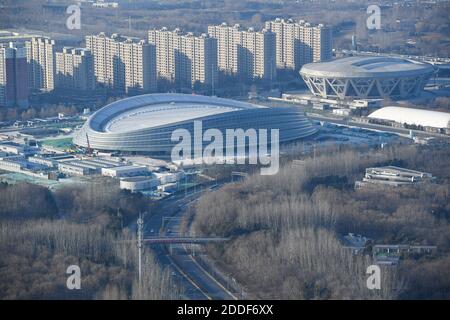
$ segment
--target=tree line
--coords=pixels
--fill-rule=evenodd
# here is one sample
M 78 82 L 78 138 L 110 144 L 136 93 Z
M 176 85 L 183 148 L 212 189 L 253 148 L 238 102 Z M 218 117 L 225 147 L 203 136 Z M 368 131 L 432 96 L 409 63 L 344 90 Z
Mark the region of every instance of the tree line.
M 145 249 L 143 257 L 143 282 L 139 287 L 137 272 L 137 250 L 135 234 L 127 228 L 140 211 L 150 211 L 150 204 L 141 197 L 122 191 L 108 179 L 95 184 L 73 185 L 61 188 L 53 192 L 44 187 L 26 183 L 12 185 L 0 183 L 0 279 L 0 299 L 175 299 L 181 297 L 182 291 L 170 276 L 169 271 L 161 268 L 150 250 Z M 81 272 L 81 290 L 69 290 L 66 286 L 67 277 L 66 270 L 69 265 L 79 265 Z
M 241 183 L 227 186 L 216 192 L 211 192 L 202 197 L 195 207 L 192 229 L 195 234 L 231 236 L 232 240 L 226 243 L 208 246 L 208 253 L 219 261 L 224 269 L 232 274 L 258 298 L 311 299 L 380 299 L 449 298 L 450 286 L 449 270 L 450 248 L 450 149 L 406 145 L 372 149 L 337 148 L 318 151 L 315 157 L 303 156 L 304 166 L 298 166 L 286 161 L 277 175 L 271 176 L 252 175 Z M 382 290 L 373 292 L 365 287 L 365 268 L 373 262 L 370 256 L 356 256 L 342 246 L 342 236 L 348 233 L 362 234 L 378 244 L 408 244 L 437 245 L 438 253 L 419 257 L 405 257 L 397 267 L 387 267 L 382 269 L 383 279 Z M 353 189 L 354 182 L 361 179 L 367 166 L 400 165 L 408 168 L 430 172 L 437 177 L 435 181 L 395 188 L 375 187 L 358 190 Z

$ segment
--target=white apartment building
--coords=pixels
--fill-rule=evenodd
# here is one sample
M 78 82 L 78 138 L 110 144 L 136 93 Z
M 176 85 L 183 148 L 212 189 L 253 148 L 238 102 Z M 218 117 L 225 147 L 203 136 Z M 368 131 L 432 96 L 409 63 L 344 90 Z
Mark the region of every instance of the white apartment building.
M 144 40 L 136 41 L 130 38 L 121 43 L 119 47 L 121 60 L 124 62 L 124 78 L 126 91 L 134 90 L 148 92 L 155 92 L 157 83 L 156 74 L 156 67 L 155 46 L 149 44 Z
M 276 78 L 276 65 L 275 34 L 265 29 L 261 31 L 255 31 L 252 27 L 245 31 L 237 24 L 233 26 L 228 26 L 225 22 L 220 25 L 214 26 L 208 26 L 208 34 L 212 37 L 217 39 L 217 51 L 218 67 L 220 71 L 227 75 L 235 76 L 241 79 L 245 79 L 249 80 L 256 79 L 264 79 L 271 80 Z
M 38 90 L 51 91 L 54 89 L 54 84 L 55 66 L 54 62 L 55 46 L 55 41 L 48 38 L 40 37 L 34 37 L 30 40 L 25 42 L 27 53 L 27 57 L 29 81 L 29 88 Z
M 273 21 L 267 21 L 265 24 L 266 29 L 271 30 L 276 36 L 276 63 L 278 69 L 289 69 L 297 71 L 306 63 L 316 62 L 330 60 L 332 57 L 332 29 L 322 24 L 315 26 L 302 20 L 296 22 L 291 19 L 286 20 L 278 18 Z
M 102 84 L 103 86 L 127 92 L 134 90 L 145 92 L 152 92 L 156 91 L 156 59 L 154 46 L 141 39 L 127 37 L 123 37 L 117 34 L 107 37 L 104 32 L 98 35 L 86 36 L 86 47 L 92 52 L 94 64 L 94 71 L 96 83 Z
M 148 34 L 148 41 L 156 46 L 156 62 L 157 77 L 161 80 L 165 80 L 180 87 L 193 87 L 197 84 L 209 86 L 213 86 L 217 81 L 217 41 L 205 34 L 196 37 L 193 33 L 183 34 L 180 29 L 170 31 L 166 28 L 150 30 Z
M 175 81 L 175 48 L 179 48 L 179 41 L 181 32 L 178 28 L 173 31 L 169 31 L 166 27 L 158 30 L 149 30 L 148 35 L 148 41 L 155 46 L 156 52 L 156 68 L 157 78 L 173 82 Z
M 65 47 L 62 52 L 56 52 L 56 73 L 55 77 L 56 81 L 55 86 L 58 88 L 84 90 L 92 90 L 95 88 L 93 58 L 90 50 L 85 48 L 77 48 Z
M 218 26 L 208 26 L 208 34 L 212 37 L 217 39 L 217 51 L 218 69 L 228 74 L 235 75 L 238 73 L 238 69 L 237 48 L 236 43 L 240 43 L 242 38 L 240 25 L 237 24 L 232 27 L 228 26 L 225 22 Z

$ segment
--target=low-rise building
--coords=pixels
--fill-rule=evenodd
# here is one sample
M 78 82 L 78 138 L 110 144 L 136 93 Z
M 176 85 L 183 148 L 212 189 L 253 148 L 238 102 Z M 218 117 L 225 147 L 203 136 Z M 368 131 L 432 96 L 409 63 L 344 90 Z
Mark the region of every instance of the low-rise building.
M 352 233 L 350 233 L 342 237 L 342 241 L 344 246 L 344 248 L 351 249 L 354 254 L 359 254 L 363 253 L 366 247 L 370 240 L 370 239 L 361 235 L 356 235 Z
M 332 113 L 340 116 L 349 116 L 351 114 L 351 110 L 347 109 L 333 109 Z
M 130 190 L 132 192 L 136 192 L 155 189 L 160 183 L 158 179 L 153 178 L 149 176 L 135 176 L 137 177 L 132 177 L 124 178 L 120 180 L 120 189 Z
M 15 161 L 12 160 L 7 158 L 2 158 L 0 161 L 0 170 L 2 170 L 14 172 L 20 172 L 23 168 L 24 167 L 23 162 Z
M 365 109 L 370 108 L 370 109 L 374 108 L 378 108 L 381 107 L 384 100 L 382 99 L 356 99 L 352 101 L 351 100 L 350 108 L 353 109 Z
M 387 166 L 383 167 L 377 167 L 367 168 L 366 171 L 365 176 L 362 181 L 355 181 L 355 189 L 361 188 L 370 184 L 377 184 L 394 186 L 407 185 L 416 183 L 421 182 L 427 180 L 433 179 L 433 176 L 429 173 L 412 170 L 394 166 Z
M 32 156 L 34 157 L 29 157 L 28 160 L 30 162 L 40 164 L 49 167 L 54 167 L 56 166 L 56 162 L 54 159 L 50 158 L 43 157 L 39 156 Z
M 4 157 L 0 159 L 0 169 L 2 170 L 21 173 L 29 175 L 33 175 L 44 172 L 47 174 L 48 168 L 40 164 L 29 162 L 24 156 L 19 155 L 17 156 L 10 156 Z
M 161 184 L 175 183 L 185 178 L 185 173 L 182 171 L 178 171 L 176 172 L 169 172 L 155 173 L 155 176 L 160 180 Z
M 120 166 L 108 168 L 102 168 L 101 172 L 103 176 L 116 177 L 114 178 L 127 177 L 136 176 L 145 174 L 149 172 L 147 167 L 143 166 L 139 166 L 129 165 L 127 166 Z
M 89 167 L 82 166 L 68 162 L 58 163 L 58 169 L 60 172 L 70 176 L 83 176 L 88 175 L 92 173 L 92 169 L 88 168 Z
M 398 244 L 381 244 L 372 246 L 372 255 L 375 262 L 379 265 L 394 265 L 398 264 L 401 258 L 405 256 L 412 255 L 418 255 L 431 254 L 437 252 L 437 246 L 424 246 L 420 245 Z
M 163 184 L 159 186 L 158 187 L 159 190 L 163 192 L 170 193 L 174 192 L 176 191 L 178 187 L 177 183 L 166 183 L 168 184 Z
M 3 143 L 1 144 L 0 145 L 0 151 L 2 151 L 8 154 L 13 154 L 15 155 L 24 154 L 25 150 L 25 146 L 22 146 L 18 144 L 10 143 Z

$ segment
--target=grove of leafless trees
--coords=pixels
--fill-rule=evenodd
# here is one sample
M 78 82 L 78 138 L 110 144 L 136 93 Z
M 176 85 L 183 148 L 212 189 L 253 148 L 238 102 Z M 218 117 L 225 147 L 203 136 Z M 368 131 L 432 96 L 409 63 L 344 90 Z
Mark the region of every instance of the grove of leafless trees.
M 167 270 L 163 270 L 156 262 L 151 251 L 144 250 L 142 286 L 139 286 L 137 271 L 137 248 L 134 233 L 126 228 L 136 217 L 139 211 L 150 211 L 149 204 L 140 197 L 132 194 L 122 192 L 108 180 L 99 183 L 68 186 L 53 192 L 44 187 L 23 183 L 14 185 L 0 184 L 0 280 L 0 299 L 172 299 L 179 298 L 181 294 L 179 287 L 172 280 Z M 79 265 L 81 272 L 81 290 L 69 290 L 66 286 L 67 275 L 66 270 L 71 265 Z
M 406 145 L 388 147 L 376 150 L 362 150 L 344 149 L 317 153 L 316 157 L 306 157 L 304 166 L 294 166 L 288 162 L 275 176 L 253 175 L 241 183 L 227 186 L 218 191 L 209 193 L 202 197 L 196 206 L 192 228 L 196 235 L 202 234 L 233 237 L 231 241 L 221 245 L 208 246 L 208 252 L 242 283 L 258 298 L 313 299 L 392 299 L 415 298 L 450 298 L 449 262 L 450 258 L 450 150 Z M 343 246 L 341 237 L 348 233 L 362 234 L 378 244 L 418 244 L 438 246 L 438 253 L 417 258 L 405 257 L 397 267 L 383 267 L 382 290 L 367 290 L 365 270 L 372 263 L 370 255 L 355 255 Z M 362 178 L 365 168 L 377 165 L 399 165 L 409 168 L 430 172 L 437 177 L 435 181 L 395 188 L 377 187 L 353 190 L 354 181 Z

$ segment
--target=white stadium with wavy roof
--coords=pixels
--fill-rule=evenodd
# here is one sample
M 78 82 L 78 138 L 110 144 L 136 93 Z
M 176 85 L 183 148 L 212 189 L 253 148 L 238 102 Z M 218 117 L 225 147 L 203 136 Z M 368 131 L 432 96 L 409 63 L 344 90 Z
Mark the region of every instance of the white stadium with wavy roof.
M 75 133 L 73 141 L 77 146 L 103 151 L 116 151 L 125 153 L 148 154 L 165 156 L 169 155 L 176 142 L 171 141 L 172 132 L 177 129 L 186 129 L 193 133 L 195 120 L 202 120 L 203 131 L 214 127 L 225 134 L 225 129 L 279 129 L 280 143 L 302 139 L 314 134 L 318 130 L 305 116 L 303 112 L 293 107 L 286 108 L 280 107 L 273 108 L 227 99 L 197 95 L 179 94 L 147 94 L 128 98 L 107 105 L 93 114 L 86 122 L 80 130 Z
M 330 98 L 342 100 L 349 99 L 375 99 L 380 98 L 403 99 L 418 96 L 431 76 L 436 72 L 435 68 L 431 65 L 427 63 L 406 59 L 384 56 L 353 56 L 330 61 L 306 64 L 301 68 L 300 73 L 302 77 L 312 94 L 324 98 Z

